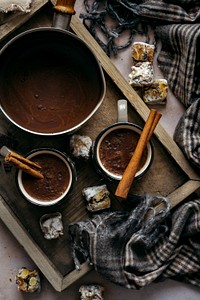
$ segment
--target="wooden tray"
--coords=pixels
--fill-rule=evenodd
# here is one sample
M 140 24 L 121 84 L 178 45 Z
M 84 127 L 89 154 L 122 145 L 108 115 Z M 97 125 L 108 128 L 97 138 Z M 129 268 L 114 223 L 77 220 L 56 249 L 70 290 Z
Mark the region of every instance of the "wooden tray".
M 75 161 L 78 175 L 78 180 L 72 195 L 60 206 L 46 209 L 38 207 L 26 202 L 21 196 L 18 191 L 15 184 L 15 170 L 13 167 L 11 171 L 6 173 L 1 163 L 0 202 L 0 217 L 12 233 L 54 288 L 58 291 L 62 291 L 75 281 L 92 269 L 87 263 L 83 263 L 80 271 L 75 270 L 71 252 L 70 238 L 68 234 L 68 224 L 82 220 L 89 217 L 81 193 L 84 187 L 106 183 L 111 192 L 112 204 L 112 209 L 122 209 L 123 204 L 113 196 L 116 187 L 116 183 L 106 182 L 96 173 L 91 160 L 84 162 Z M 170 199 L 172 208 L 188 197 L 200 187 L 200 178 L 193 170 L 176 144 L 160 124 L 158 126 L 152 139 L 153 141 L 155 150 L 153 163 L 148 173 L 140 180 L 134 182 L 131 192 L 137 194 L 151 193 L 166 196 Z M 130 86 L 122 75 L 80 22 L 76 16 L 73 16 L 71 24 L 71 28 L 80 38 L 84 39 L 95 52 L 105 71 L 107 90 L 105 98 L 103 103 L 97 112 L 86 125 L 79 130 L 80 134 L 88 135 L 93 139 L 106 126 L 116 121 L 117 117 L 116 103 L 118 99 L 126 98 L 129 103 L 129 120 L 142 126 L 149 113 L 149 109 Z M 62 151 L 68 151 L 69 147 L 69 137 L 65 136 L 53 138 L 46 138 L 36 137 L 23 132 L 12 125 L 0 113 L 0 127 L 1 131 L 7 132 L 18 141 L 18 146 L 16 150 L 25 153 L 32 149 L 43 146 L 52 146 Z M 45 213 L 58 211 L 62 213 L 64 225 L 64 236 L 57 240 L 49 241 L 45 240 L 39 226 L 39 219 Z M 45 4 L 46 1 L 36 1 L 39 3 L 38 10 L 44 5 L 43 9 L 20 29 L 21 31 L 39 24 L 50 24 L 52 17 L 52 10 L 49 4 Z M 15 34 L 19 31 L 7 30 L 1 36 L 1 44 L 11 37 L 10 33 Z

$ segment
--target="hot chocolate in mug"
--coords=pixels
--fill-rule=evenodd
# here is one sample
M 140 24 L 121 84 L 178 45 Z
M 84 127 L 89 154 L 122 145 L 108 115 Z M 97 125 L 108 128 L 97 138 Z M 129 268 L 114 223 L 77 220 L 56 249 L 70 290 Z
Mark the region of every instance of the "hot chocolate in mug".
M 96 168 L 102 175 L 108 179 L 120 181 L 125 170 L 133 154 L 140 136 L 143 129 L 139 125 L 129 122 L 128 123 L 127 106 L 127 101 L 122 99 L 123 100 L 118 100 L 118 118 L 117 122 L 105 128 L 99 133 L 94 142 L 93 149 L 93 160 Z M 144 151 L 137 171 L 135 177 L 136 179 L 141 177 L 147 172 L 151 165 L 153 158 L 153 145 L 151 141 L 149 141 Z

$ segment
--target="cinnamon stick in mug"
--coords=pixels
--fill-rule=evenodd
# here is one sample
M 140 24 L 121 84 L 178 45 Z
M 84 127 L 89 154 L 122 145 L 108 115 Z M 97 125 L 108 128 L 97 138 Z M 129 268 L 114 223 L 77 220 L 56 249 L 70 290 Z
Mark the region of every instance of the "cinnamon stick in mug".
M 153 124 L 152 125 L 151 129 L 149 133 L 149 135 L 147 139 L 147 143 L 149 141 L 155 129 L 155 128 L 157 125 L 162 115 L 161 113 L 157 112 L 156 113 Z
M 24 158 L 24 161 L 21 156 L 15 153 L 13 156 L 13 152 L 9 152 L 5 157 L 5 161 L 11 163 L 16 166 L 20 169 L 32 176 L 39 179 L 45 178 L 44 177 L 37 169 L 41 169 L 41 167 L 39 165 L 27 160 L 27 159 Z M 35 169 L 33 168 L 37 168 Z
M 38 164 L 22 156 L 17 153 L 10 151 L 8 154 L 8 156 L 15 158 L 20 161 L 26 164 L 26 165 L 30 165 L 29 166 L 39 170 L 41 169 L 41 166 Z
M 122 199 L 126 199 L 129 191 L 134 179 L 135 175 L 138 170 L 138 167 L 144 150 L 161 116 L 162 115 L 155 110 L 156 109 L 151 109 L 148 117 L 138 142 L 132 157 L 128 165 L 125 170 L 119 183 L 116 190 L 115 195 L 121 198 Z

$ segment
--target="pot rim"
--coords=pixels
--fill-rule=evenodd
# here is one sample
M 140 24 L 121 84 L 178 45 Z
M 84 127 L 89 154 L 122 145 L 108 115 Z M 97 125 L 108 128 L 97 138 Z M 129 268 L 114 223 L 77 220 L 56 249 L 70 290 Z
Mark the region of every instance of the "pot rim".
M 0 109 L 7 119 L 13 124 L 17 127 L 26 132 L 33 134 L 37 136 L 59 136 L 65 134 L 71 134 L 76 131 L 88 121 L 95 113 L 101 105 L 105 97 L 106 91 L 106 82 L 104 74 L 103 69 L 93 50 L 87 45 L 87 43 L 73 33 L 68 31 L 68 30 L 56 27 L 38 27 L 40 28 L 35 28 L 29 29 L 23 32 L 22 32 L 15 36 L 4 45 L 0 51 L 0 57 L 2 54 L 9 46 L 22 37 L 33 33 L 36 32 L 44 32 L 42 31 L 50 32 L 54 31 L 55 32 L 59 32 L 63 34 L 67 35 L 75 39 L 85 47 L 87 48 L 91 55 L 92 55 L 99 70 L 99 77 L 101 80 L 101 93 L 97 104 L 86 118 L 76 125 L 68 129 L 60 131 L 54 132 L 38 132 L 24 127 L 13 120 L 4 109 L 0 102 Z

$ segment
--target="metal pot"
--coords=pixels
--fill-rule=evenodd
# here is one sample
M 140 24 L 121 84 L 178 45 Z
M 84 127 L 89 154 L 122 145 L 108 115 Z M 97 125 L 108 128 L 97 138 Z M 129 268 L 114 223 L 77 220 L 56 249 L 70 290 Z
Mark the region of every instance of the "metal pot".
M 100 64 L 95 55 L 83 40 L 82 40 L 68 30 L 70 24 L 71 16 L 75 13 L 74 8 L 75 1 L 58 0 L 54 8 L 55 10 L 53 23 L 53 27 L 36 28 L 23 32 L 12 39 L 0 50 L 0 107 L 4 115 L 14 124 L 18 127 L 27 132 L 39 135 L 50 136 L 73 133 L 89 120 L 99 107 L 104 99 L 106 87 L 104 75 Z

